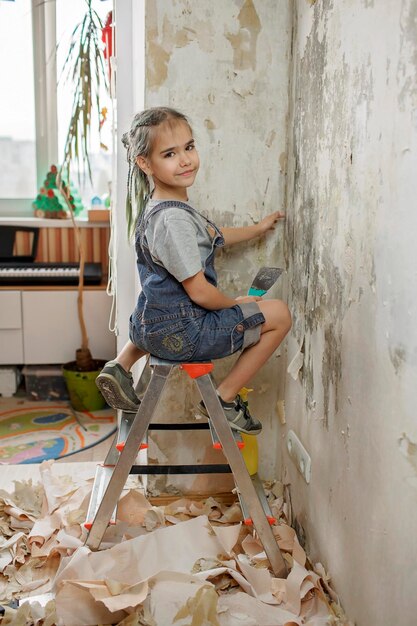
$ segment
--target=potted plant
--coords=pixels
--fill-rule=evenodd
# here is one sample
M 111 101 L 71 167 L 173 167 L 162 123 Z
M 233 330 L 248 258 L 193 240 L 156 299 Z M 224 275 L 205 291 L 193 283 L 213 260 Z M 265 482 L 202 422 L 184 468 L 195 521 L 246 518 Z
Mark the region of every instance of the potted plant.
M 95 379 L 105 362 L 92 358 L 89 346 L 89 341 L 83 309 L 84 271 L 86 253 L 79 227 L 76 223 L 73 204 L 70 192 L 70 184 L 72 167 L 75 162 L 85 175 L 86 170 L 91 181 L 92 176 L 89 152 L 92 125 L 96 124 L 100 133 L 102 123 L 100 119 L 100 89 L 103 85 L 108 92 L 109 85 L 105 67 L 104 55 L 100 38 L 103 26 L 99 16 L 92 7 L 92 0 L 86 0 L 86 11 L 84 17 L 74 28 L 67 56 L 64 64 L 63 71 L 67 70 L 73 85 L 74 92 L 71 117 L 66 138 L 63 161 L 57 174 L 57 186 L 65 201 L 72 221 L 79 258 L 80 271 L 79 276 L 77 306 L 81 335 L 81 345 L 75 350 L 75 360 L 65 364 L 63 369 L 72 404 L 77 410 L 92 410 L 101 408 L 106 404 L 95 385 Z

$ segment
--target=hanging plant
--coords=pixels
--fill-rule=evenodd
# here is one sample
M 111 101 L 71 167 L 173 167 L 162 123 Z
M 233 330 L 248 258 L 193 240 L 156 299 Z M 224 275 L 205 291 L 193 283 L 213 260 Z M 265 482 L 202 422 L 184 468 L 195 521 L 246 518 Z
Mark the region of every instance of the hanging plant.
M 64 157 L 57 178 L 57 185 L 66 202 L 72 221 L 79 254 L 80 274 L 78 289 L 78 312 L 81 334 L 81 347 L 76 350 L 76 368 L 82 371 L 90 371 L 95 369 L 96 364 L 91 355 L 83 311 L 83 297 L 85 252 L 80 229 L 77 225 L 70 195 L 70 185 L 72 166 L 78 164 L 78 178 L 87 171 L 91 183 L 92 177 L 89 151 L 91 140 L 92 128 L 96 126 L 99 134 L 102 128 L 100 93 L 104 89 L 109 93 L 109 88 L 101 40 L 102 22 L 98 14 L 92 7 L 92 0 L 86 0 L 86 11 L 84 17 L 75 27 L 72 33 L 69 49 L 61 73 L 66 73 L 73 86 L 73 95 L 72 111 L 64 148 Z
M 86 0 L 87 10 L 82 21 L 77 24 L 72 34 L 69 50 L 63 68 L 63 73 L 67 72 L 67 77 L 71 82 L 74 88 L 74 92 L 71 118 L 65 143 L 63 162 L 61 168 L 65 174 L 69 178 L 72 163 L 77 162 L 79 173 L 87 171 L 91 182 L 92 180 L 89 147 L 91 136 L 92 123 L 97 129 L 100 134 L 102 123 L 100 118 L 103 108 L 100 102 L 100 93 L 103 87 L 108 94 L 109 88 L 101 39 L 103 24 L 98 14 L 92 7 L 92 0 Z M 97 116 L 93 122 L 93 115 Z

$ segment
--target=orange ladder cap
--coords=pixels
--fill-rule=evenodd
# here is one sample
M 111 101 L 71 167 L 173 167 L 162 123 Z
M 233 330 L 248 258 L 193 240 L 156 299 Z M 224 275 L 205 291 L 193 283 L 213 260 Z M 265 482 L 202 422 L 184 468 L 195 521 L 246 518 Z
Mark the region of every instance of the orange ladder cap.
M 272 525 L 276 523 L 277 521 L 275 517 L 267 515 L 266 517 L 270 525 Z M 244 524 L 248 526 L 252 526 L 253 525 L 253 521 L 252 518 L 247 518 L 244 520 Z
M 87 530 L 91 530 L 92 524 L 93 526 L 93 522 L 86 522 L 85 521 L 84 526 Z M 109 521 L 109 525 L 115 525 L 116 523 L 115 521 L 111 520 Z
M 117 444 L 116 445 L 116 449 L 120 452 L 122 452 L 123 451 L 125 446 L 125 442 L 121 442 Z M 139 450 L 147 449 L 148 448 L 148 444 L 143 442 L 139 445 Z
M 221 442 L 216 442 L 213 444 L 213 448 L 217 450 L 222 450 L 222 446 Z M 237 441 L 237 446 L 239 449 L 243 449 L 245 446 L 245 442 L 243 441 Z
M 213 370 L 213 363 L 210 362 L 206 363 L 182 363 L 179 368 L 185 370 L 190 377 L 194 379 L 200 377 L 209 373 Z

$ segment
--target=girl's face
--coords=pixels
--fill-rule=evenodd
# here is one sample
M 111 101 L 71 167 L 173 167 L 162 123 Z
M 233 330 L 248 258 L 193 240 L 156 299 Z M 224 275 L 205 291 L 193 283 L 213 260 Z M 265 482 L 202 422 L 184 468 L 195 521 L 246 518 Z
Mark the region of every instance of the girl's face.
M 139 166 L 147 175 L 152 176 L 155 187 L 153 197 L 157 199 L 162 198 L 187 199 L 187 189 L 194 183 L 199 167 L 199 157 L 194 142 L 191 130 L 186 122 L 171 119 L 161 124 L 155 129 L 151 154 L 148 158 L 138 157 L 137 162 Z

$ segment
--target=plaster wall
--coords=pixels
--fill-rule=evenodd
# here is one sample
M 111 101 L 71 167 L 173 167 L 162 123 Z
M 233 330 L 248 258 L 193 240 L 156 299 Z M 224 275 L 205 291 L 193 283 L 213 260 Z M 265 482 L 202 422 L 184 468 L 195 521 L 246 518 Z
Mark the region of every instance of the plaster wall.
M 193 0 L 178 0 L 172 3 L 161 0 L 147 0 L 145 20 L 146 44 L 145 106 L 169 105 L 182 110 L 191 120 L 201 161 L 201 170 L 189 195 L 190 203 L 220 226 L 235 226 L 252 224 L 274 210 L 284 209 L 288 100 L 289 61 L 291 30 L 290 2 L 282 1 L 278 12 L 275 0 L 237 0 L 232 2 Z M 279 350 L 253 382 L 254 391 L 250 397 L 251 408 L 263 421 L 264 430 L 259 439 L 261 476 L 274 478 L 278 472 L 279 426 L 276 403 L 282 398 L 285 374 L 283 352 Z M 231 296 L 245 295 L 253 277 L 261 265 L 282 265 L 284 228 L 282 223 L 266 239 L 231 248 L 218 257 L 217 265 L 220 287 Z M 188 388 L 182 373 L 166 393 L 161 409 L 161 419 L 175 420 L 192 414 L 193 396 L 186 392 L 187 402 L 184 409 L 179 384 Z M 155 457 L 175 459 L 176 454 L 183 461 L 197 451 L 207 459 L 208 452 L 194 434 L 192 441 L 186 438 L 172 444 L 169 438 L 159 439 Z M 233 363 L 231 358 L 215 364 L 215 377 L 220 378 Z M 281 297 L 283 281 L 270 292 L 271 297 Z M 217 487 L 230 488 L 230 481 L 216 478 Z M 204 489 L 205 484 L 198 480 L 198 486 Z
M 286 429 L 294 429 L 312 457 L 311 484 L 306 484 L 283 448 L 284 472 L 291 485 L 292 502 L 300 534 L 304 536 L 312 561 L 321 560 L 330 574 L 346 611 L 357 626 L 410 626 L 416 624 L 417 536 L 417 425 L 416 414 L 417 362 L 417 245 L 416 177 L 417 165 L 417 2 L 413 0 L 349 0 L 295 1 L 288 185 L 288 207 L 286 256 L 289 276 L 289 302 L 295 322 L 288 343 L 289 362 L 301 351 L 297 366 L 290 367 L 286 392 Z

